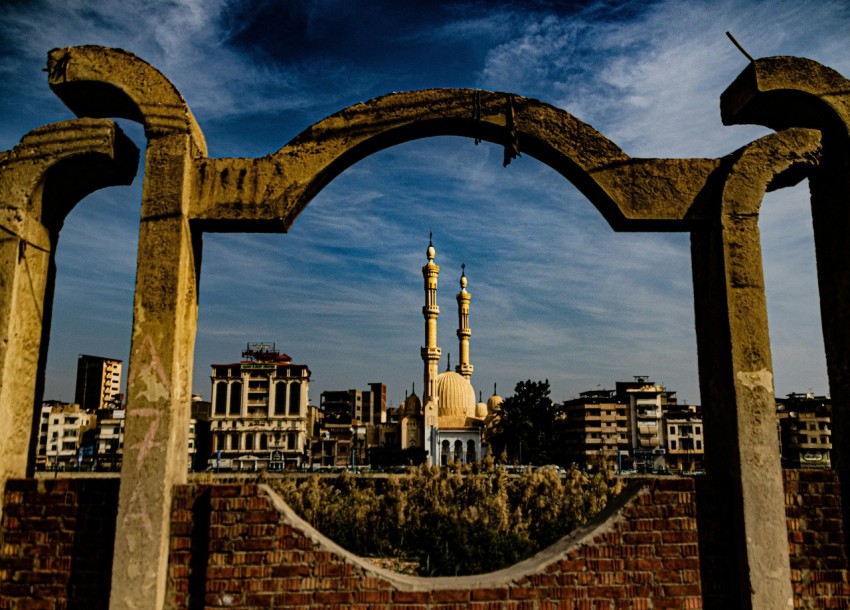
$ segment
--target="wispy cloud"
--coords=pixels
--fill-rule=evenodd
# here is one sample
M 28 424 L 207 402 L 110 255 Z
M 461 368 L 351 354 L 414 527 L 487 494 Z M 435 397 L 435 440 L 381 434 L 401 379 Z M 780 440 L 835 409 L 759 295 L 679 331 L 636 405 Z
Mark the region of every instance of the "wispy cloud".
M 315 392 L 386 381 L 394 401 L 421 376 L 421 274 L 428 231 L 433 231 L 442 273 L 440 283 L 440 342 L 444 352 L 456 352 L 454 297 L 461 263 L 466 263 L 473 299 L 473 357 L 475 386 L 509 393 L 518 379 L 549 377 L 557 399 L 637 374 L 648 374 L 693 401 L 698 399 L 688 235 L 614 233 L 597 212 L 563 177 L 527 156 L 502 169 L 500 147 L 453 138 L 438 138 L 405 144 L 369 157 L 334 180 L 307 208 L 287 235 L 208 235 L 205 240 L 195 378 L 196 391 L 208 392 L 208 363 L 237 359 L 244 341 L 268 338 L 314 370 Z M 588 3 L 564 10 L 558 3 L 388 3 L 380 15 L 364 12 L 357 28 L 340 28 L 350 4 L 319 2 L 300 5 L 226 0 L 121 1 L 36 0 L 0 6 L 0 145 L 11 148 L 29 128 L 69 115 L 48 90 L 41 67 L 51 47 L 93 43 L 129 49 L 162 71 L 186 97 L 217 156 L 264 154 L 340 107 L 387 92 L 432 86 L 475 86 L 514 92 L 560 106 L 600 130 L 633 156 L 720 156 L 766 132 L 758 127 L 721 127 L 718 96 L 747 62 L 724 35 L 730 29 L 752 55 L 792 54 L 807 56 L 850 74 L 846 37 L 850 9 L 840 0 L 805 5 L 789 0 L 738 2 L 733 0 Z M 139 195 L 138 186 L 98 193 L 72 214 L 61 238 L 59 284 L 48 382 L 58 398 L 79 353 L 102 350 L 109 356 L 127 357 Z M 826 389 L 817 319 L 811 233 L 796 228 L 807 220 L 805 187 L 771 195 L 761 221 L 778 390 Z

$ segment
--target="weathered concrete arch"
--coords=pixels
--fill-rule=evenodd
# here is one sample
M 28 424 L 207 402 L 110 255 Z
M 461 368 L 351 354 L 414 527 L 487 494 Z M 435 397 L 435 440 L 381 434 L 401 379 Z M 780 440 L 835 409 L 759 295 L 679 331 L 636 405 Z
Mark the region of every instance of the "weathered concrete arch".
M 138 159 L 138 150 L 111 120 L 80 119 L 40 127 L 25 135 L 14 149 L 0 153 L 0 422 L 0 488 L 9 478 L 31 476 L 34 462 L 34 445 L 29 441 L 37 431 L 38 418 L 34 417 L 43 388 L 55 279 L 55 249 L 59 230 L 66 215 L 77 202 L 90 193 L 108 186 L 129 184 L 135 175 Z
M 847 273 L 850 268 L 850 119 L 850 80 L 833 70 L 811 60 L 793 57 L 771 57 L 757 60 L 745 69 L 721 96 L 722 117 L 725 124 L 759 124 L 775 129 L 799 126 L 820 129 L 823 134 L 823 158 L 809 178 L 823 332 L 830 389 L 833 402 L 833 432 L 834 464 L 840 475 L 845 523 L 850 523 L 850 278 Z M 845 531 L 845 548 L 850 549 L 850 531 Z
M 592 127 L 563 110 L 541 102 L 512 94 L 468 89 L 435 89 L 391 94 L 351 106 L 311 126 L 277 152 L 258 159 L 198 159 L 195 177 L 192 217 L 205 231 L 288 230 L 299 214 L 318 193 L 339 174 L 367 156 L 397 144 L 423 138 L 449 135 L 467 137 L 509 147 L 516 143 L 521 153 L 542 161 L 573 183 L 617 230 L 688 230 L 682 219 L 693 223 L 703 220 L 698 204 L 706 198 L 701 188 L 719 164 L 713 159 L 633 159 Z
M 206 146 L 203 135 L 185 100 L 175 86 L 155 68 L 127 51 L 94 45 L 85 45 L 76 47 L 52 49 L 48 54 L 48 82 L 54 92 L 77 116 L 124 118 L 141 123 L 149 140 L 162 136 L 183 134 L 192 136 L 201 154 L 206 154 Z
M 741 608 L 775 609 L 790 601 L 786 534 L 773 517 L 783 498 L 773 430 L 766 423 L 773 390 L 769 343 L 763 312 L 763 292 L 756 215 L 764 192 L 810 174 L 817 220 L 820 208 L 850 214 L 848 206 L 834 205 L 836 192 L 847 193 L 847 179 L 832 143 L 841 141 L 825 123 L 826 135 L 794 129 L 764 138 L 720 159 L 633 159 L 593 129 L 560 109 L 509 94 L 466 90 L 432 90 L 394 94 L 350 107 L 314 125 L 274 154 L 258 159 L 208 159 L 201 132 L 177 89 L 155 68 L 124 51 L 91 46 L 51 50 L 48 62 L 50 86 L 80 115 L 123 116 L 143 123 L 148 140 L 129 369 L 125 457 L 120 492 L 111 605 L 115 608 L 161 608 L 164 596 L 169 522 L 173 486 L 186 480 L 185 450 L 197 309 L 197 286 L 203 231 L 285 231 L 313 197 L 340 172 L 367 155 L 391 145 L 423 137 L 451 134 L 492 141 L 541 160 L 573 182 L 617 230 L 691 231 L 701 390 L 705 399 L 718 407 L 706 420 L 706 434 L 717 447 L 709 453 L 717 472 L 731 473 L 733 505 L 729 521 L 739 543 L 736 556 Z M 3 404 L 35 395 L 27 387 L 5 397 L 10 377 L 4 361 L 1 381 Z M 40 346 L 40 337 L 32 342 L 17 338 L 9 342 L 23 361 Z M 14 269 L 18 250 L 0 250 L 0 268 Z M 832 89 L 831 108 L 840 107 L 850 88 Z M 811 86 L 797 84 L 792 76 L 783 88 L 807 94 Z M 834 281 L 847 283 L 846 266 L 833 268 Z M 829 246 L 838 247 L 837 230 Z

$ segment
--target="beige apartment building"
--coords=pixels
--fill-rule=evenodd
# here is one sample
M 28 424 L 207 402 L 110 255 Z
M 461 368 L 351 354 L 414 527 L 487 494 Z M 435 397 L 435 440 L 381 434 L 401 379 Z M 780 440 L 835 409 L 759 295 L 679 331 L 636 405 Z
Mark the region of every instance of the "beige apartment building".
M 81 452 L 84 434 L 96 427 L 96 418 L 94 414 L 86 412 L 78 404 L 50 401 L 42 405 L 40 416 L 39 437 L 36 464 L 36 468 L 55 470 L 71 470 L 79 468 L 84 457 Z
M 307 465 L 310 434 L 308 413 L 310 370 L 307 365 L 293 363 L 291 357 L 276 350 L 274 343 L 248 343 L 239 362 L 212 365 L 212 395 L 210 419 L 211 453 L 208 465 L 213 470 L 251 471 L 263 469 L 276 470 Z
M 664 423 L 666 430 L 666 468 L 672 471 L 684 473 L 701 472 L 704 468 L 704 440 L 701 408 L 697 405 L 670 405 L 664 415 Z
M 569 461 L 579 464 L 588 464 L 600 456 L 609 461 L 621 463 L 623 453 L 628 456 L 630 447 L 628 404 L 616 400 L 615 391 L 600 389 L 580 393 L 579 398 L 563 402 L 565 417 L 563 424 L 563 439 L 568 448 L 566 456 Z

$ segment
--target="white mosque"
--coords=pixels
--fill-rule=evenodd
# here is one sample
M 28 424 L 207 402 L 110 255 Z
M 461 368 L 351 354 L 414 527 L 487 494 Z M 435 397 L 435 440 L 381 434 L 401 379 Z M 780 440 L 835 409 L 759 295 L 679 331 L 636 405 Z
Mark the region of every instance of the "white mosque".
M 425 293 L 425 304 L 422 309 L 425 322 L 425 346 L 420 349 L 424 367 L 424 389 L 422 401 L 415 393 L 407 397 L 399 412 L 400 435 L 402 448 L 422 447 L 427 453 L 426 462 L 430 465 L 446 465 L 453 462 L 464 464 L 478 461 L 487 455 L 487 445 L 482 443 L 485 424 L 495 415 L 502 401 L 494 392 L 486 404 L 475 400 L 476 395 L 471 382 L 473 367 L 470 361 L 470 336 L 469 316 L 471 295 L 467 290 L 467 279 L 463 265 L 460 281 L 460 291 L 456 296 L 458 307 L 459 362 L 452 372 L 449 365 L 443 373 L 438 371 L 442 351 L 437 344 L 437 319 L 440 311 L 436 298 L 440 268 L 434 263 L 435 251 L 430 237 L 426 263 L 422 268 Z

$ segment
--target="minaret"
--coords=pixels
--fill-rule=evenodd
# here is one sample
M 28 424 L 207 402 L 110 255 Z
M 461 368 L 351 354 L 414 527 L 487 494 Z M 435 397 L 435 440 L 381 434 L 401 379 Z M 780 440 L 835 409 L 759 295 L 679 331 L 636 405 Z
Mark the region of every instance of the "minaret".
M 435 250 L 432 243 L 431 235 L 429 232 L 429 245 L 427 251 L 428 262 L 422 268 L 425 293 L 425 304 L 422 310 L 425 321 L 425 346 L 421 348 L 421 354 L 424 366 L 424 387 L 422 401 L 423 407 L 430 400 L 436 398 L 437 390 L 438 363 L 441 356 L 441 350 L 437 345 L 437 318 L 439 314 L 439 308 L 436 301 L 436 295 L 440 268 L 433 262 L 435 255 Z
M 457 334 L 459 341 L 459 363 L 456 367 L 456 372 L 469 380 L 473 371 L 473 367 L 470 363 L 469 348 L 469 343 L 471 335 L 471 330 L 469 326 L 469 314 L 471 295 L 466 289 L 467 283 L 467 279 L 465 275 L 465 264 L 463 264 L 460 282 L 461 291 L 456 296 L 458 307 L 458 318 L 459 320 Z

